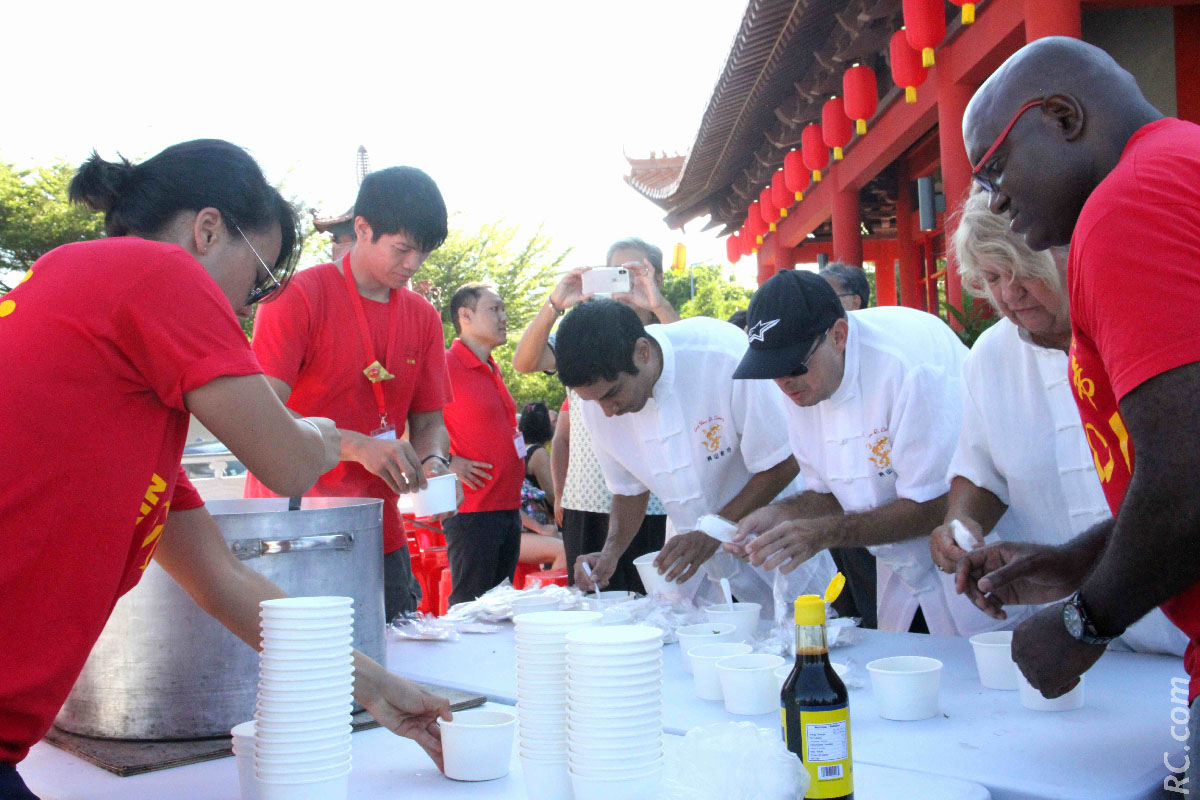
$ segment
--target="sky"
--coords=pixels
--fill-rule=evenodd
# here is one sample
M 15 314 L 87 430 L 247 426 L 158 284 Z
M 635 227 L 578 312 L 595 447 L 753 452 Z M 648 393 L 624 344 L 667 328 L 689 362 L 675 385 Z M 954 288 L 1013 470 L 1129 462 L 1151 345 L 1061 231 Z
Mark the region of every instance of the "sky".
M 8 4 L 3 27 L 27 34 L 6 37 L 0 55 L 5 84 L 4 124 L 0 126 L 0 159 L 26 167 L 60 159 L 80 163 L 93 148 L 109 159 L 119 152 L 136 161 L 180 140 L 220 137 L 246 147 L 286 192 L 329 214 L 339 214 L 354 202 L 356 148 L 366 146 L 372 169 L 406 163 L 422 168 L 438 182 L 459 230 L 501 220 L 529 236 L 541 225 L 559 251 L 571 247 L 566 267 L 601 264 L 609 242 L 634 234 L 660 245 L 668 260 L 676 241 L 687 245 L 689 262 L 724 263 L 724 240 L 700 231 L 708 218 L 696 219 L 683 234 L 666 228 L 663 211 L 623 182 L 630 169 L 623 154 L 685 153 L 690 147 L 745 10 L 742 0 L 660 0 L 449 2 L 434 0 L 323 4 L 212 0 L 201 5 L 128 2 Z M 742 259 L 737 277 L 753 287 L 752 259 Z

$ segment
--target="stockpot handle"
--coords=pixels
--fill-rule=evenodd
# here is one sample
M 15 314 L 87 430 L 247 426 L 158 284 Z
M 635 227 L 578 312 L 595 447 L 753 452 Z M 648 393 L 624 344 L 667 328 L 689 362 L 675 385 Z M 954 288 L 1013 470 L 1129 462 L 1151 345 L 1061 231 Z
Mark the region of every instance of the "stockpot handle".
M 249 539 L 237 540 L 231 544 L 231 551 L 240 561 L 267 555 L 324 550 L 347 550 L 352 548 L 354 541 L 354 534 L 344 533 L 315 535 L 286 539 Z

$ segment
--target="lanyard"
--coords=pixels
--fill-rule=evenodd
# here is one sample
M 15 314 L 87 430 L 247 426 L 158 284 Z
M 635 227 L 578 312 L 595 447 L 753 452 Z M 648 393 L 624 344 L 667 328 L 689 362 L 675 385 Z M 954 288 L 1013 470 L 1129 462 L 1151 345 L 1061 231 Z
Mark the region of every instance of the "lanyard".
M 369 381 L 374 394 L 380 419 L 380 430 L 387 428 L 387 411 L 381 382 L 395 377 L 376 357 L 362 301 L 352 274 L 349 252 L 342 261 L 342 270 L 348 292 L 358 325 L 363 359 L 370 362 L 363 372 Z M 388 302 L 389 312 L 387 347 L 385 358 L 386 362 L 392 362 L 392 351 L 398 328 L 400 299 L 399 292 L 390 289 Z

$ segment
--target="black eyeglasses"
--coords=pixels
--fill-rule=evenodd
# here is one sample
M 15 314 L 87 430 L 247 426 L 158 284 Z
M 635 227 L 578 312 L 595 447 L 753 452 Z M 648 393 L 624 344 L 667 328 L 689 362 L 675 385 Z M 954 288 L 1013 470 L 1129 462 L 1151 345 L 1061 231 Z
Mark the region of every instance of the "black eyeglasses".
M 826 338 L 829 331 L 828 329 L 820 335 L 807 356 L 792 372 L 788 373 L 787 377 L 799 377 L 809 373 L 808 363 L 814 355 Z
M 256 284 L 247 297 L 245 305 L 253 305 L 262 301 L 282 287 L 281 283 L 244 233 L 239 226 L 234 226 L 260 263 L 267 276 L 266 278 L 259 278 Z

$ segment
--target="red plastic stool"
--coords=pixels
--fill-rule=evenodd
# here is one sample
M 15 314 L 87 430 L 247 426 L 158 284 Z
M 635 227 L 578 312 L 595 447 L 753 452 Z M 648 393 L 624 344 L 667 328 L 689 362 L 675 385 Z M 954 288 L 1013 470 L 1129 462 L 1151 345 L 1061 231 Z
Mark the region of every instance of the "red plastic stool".
M 437 616 L 443 616 L 447 613 L 449 602 L 449 598 L 452 591 L 452 580 L 449 568 L 442 569 L 438 583 L 437 598 Z
M 535 569 L 527 572 L 523 577 L 523 583 L 521 588 L 535 588 L 553 585 L 565 587 L 568 585 L 567 568 L 544 570 Z M 522 565 L 518 565 L 518 573 L 520 569 Z

